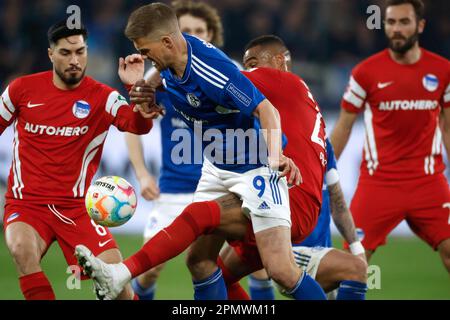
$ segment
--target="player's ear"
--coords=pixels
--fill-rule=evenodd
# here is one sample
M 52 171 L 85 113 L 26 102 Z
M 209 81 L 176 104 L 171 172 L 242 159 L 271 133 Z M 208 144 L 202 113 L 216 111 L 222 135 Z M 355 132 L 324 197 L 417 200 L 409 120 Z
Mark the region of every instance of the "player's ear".
M 161 39 L 161 41 L 164 47 L 169 48 L 167 49 L 172 49 L 174 45 L 173 40 L 172 41 L 171 37 L 167 36 L 163 36 Z
M 53 50 L 52 48 L 48 48 L 48 56 L 51 62 L 53 63 Z
M 418 33 L 421 34 L 423 33 L 426 23 L 426 20 L 425 19 L 421 19 L 418 24 Z

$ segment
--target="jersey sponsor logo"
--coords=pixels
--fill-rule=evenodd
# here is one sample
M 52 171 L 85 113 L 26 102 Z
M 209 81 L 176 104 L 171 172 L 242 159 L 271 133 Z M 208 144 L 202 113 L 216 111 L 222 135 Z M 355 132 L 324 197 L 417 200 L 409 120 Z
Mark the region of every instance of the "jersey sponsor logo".
M 391 82 L 387 82 L 381 83 L 380 81 L 377 85 L 378 89 L 383 89 L 391 85 L 392 83 L 393 85 L 393 81 L 389 81 Z
M 174 105 L 174 110 L 177 112 L 184 118 L 188 121 L 192 123 L 196 123 L 194 122 L 206 124 L 210 121 L 199 119 L 201 118 L 196 118 L 191 116 L 187 114 L 181 110 L 177 109 Z
M 72 109 L 74 116 L 80 119 L 84 119 L 85 118 L 89 115 L 91 107 L 90 106 L 86 101 L 80 100 L 75 102 Z
M 28 108 L 32 108 L 44 105 L 44 103 L 32 104 L 31 105 L 31 101 L 29 101 L 27 105 Z
M 188 101 L 188 102 L 192 107 L 197 108 L 201 106 L 201 100 L 193 93 L 188 93 L 187 92 L 186 97 Z
M 241 91 L 231 83 L 227 86 L 227 91 L 231 93 L 232 95 L 244 105 L 247 107 L 249 106 L 252 100 L 251 99 L 251 98 Z
M 88 126 L 78 127 L 56 127 L 29 123 L 27 122 L 24 129 L 28 132 L 36 134 L 41 134 L 39 135 L 46 134 L 52 136 L 78 136 L 86 134 L 90 128 Z
M 431 74 L 428 74 L 424 76 L 422 80 L 423 85 L 427 91 L 432 92 L 433 92 L 438 89 L 439 83 L 438 79 L 435 75 Z
M 379 106 L 379 110 L 382 111 L 405 110 L 405 111 L 414 110 L 434 110 L 439 106 L 439 102 L 435 100 L 394 100 L 390 101 L 380 102 Z
M 231 109 L 224 107 L 220 105 L 217 105 L 215 109 L 215 111 L 219 114 L 225 114 L 238 113 L 241 111 L 236 109 Z
M 6 221 L 6 223 L 8 223 L 14 220 L 19 217 L 20 214 L 16 212 L 16 213 L 11 214 Z

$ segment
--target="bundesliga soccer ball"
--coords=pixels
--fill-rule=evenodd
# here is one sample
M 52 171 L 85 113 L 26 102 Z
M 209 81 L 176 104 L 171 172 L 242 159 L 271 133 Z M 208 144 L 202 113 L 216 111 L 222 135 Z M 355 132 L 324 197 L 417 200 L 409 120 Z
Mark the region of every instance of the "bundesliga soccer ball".
M 89 188 L 86 193 L 85 202 L 86 208 L 89 215 L 97 224 L 108 227 L 120 226 L 129 220 L 134 214 L 137 204 L 137 198 L 134 189 L 130 183 L 121 177 L 115 176 L 106 176 L 96 180 Z

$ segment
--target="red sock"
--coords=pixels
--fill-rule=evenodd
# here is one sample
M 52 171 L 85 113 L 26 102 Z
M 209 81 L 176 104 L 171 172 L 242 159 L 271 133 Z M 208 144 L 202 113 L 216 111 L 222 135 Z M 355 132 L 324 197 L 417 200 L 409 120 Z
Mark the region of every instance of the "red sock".
M 130 271 L 133 278 L 150 269 L 176 256 L 181 253 L 193 242 L 201 235 L 212 232 L 220 223 L 220 207 L 216 202 L 212 201 L 202 202 L 193 203 L 186 207 L 182 213 L 174 220 L 172 224 L 162 230 L 151 239 L 135 254 L 124 261 L 124 263 Z
M 243 289 L 239 282 L 240 279 L 232 274 L 224 264 L 220 256 L 217 261 L 218 266 L 221 268 L 223 277 L 227 288 L 227 293 L 229 301 L 230 300 L 250 300 L 250 298 L 246 291 Z
M 55 296 L 52 287 L 44 273 L 42 272 L 38 272 L 23 276 L 19 278 L 20 286 L 22 292 L 26 300 L 55 300 Z

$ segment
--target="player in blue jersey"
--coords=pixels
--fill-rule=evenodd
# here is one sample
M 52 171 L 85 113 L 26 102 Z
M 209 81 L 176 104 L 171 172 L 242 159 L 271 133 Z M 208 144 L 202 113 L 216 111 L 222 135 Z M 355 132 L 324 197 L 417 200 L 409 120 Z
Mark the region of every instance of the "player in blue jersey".
M 153 64 L 160 72 L 160 79 L 151 79 L 146 83 L 139 82 L 134 85 L 131 94 L 133 101 L 140 105 L 136 108 L 146 117 L 153 117 L 161 110 L 148 95 L 161 83 L 167 92 L 175 109 L 195 132 L 203 138 L 204 160 L 200 181 L 195 194 L 195 203 L 187 206 L 171 225 L 161 231 L 146 243 L 141 250 L 120 264 L 106 264 L 94 257 L 88 249 L 81 245 L 76 247 L 76 254 L 80 263 L 101 289 L 100 295 L 110 300 L 132 278 L 178 254 L 194 241 L 205 241 L 210 249 L 195 253 L 199 256 L 208 257 L 207 261 L 213 265 L 202 265 L 203 274 L 193 272 L 195 296 L 200 299 L 226 299 L 226 290 L 221 272 L 216 263 L 219 252 L 225 239 L 242 239 L 252 227 L 261 260 L 270 276 L 296 299 L 325 299 L 324 292 L 316 282 L 296 265 L 292 255 L 289 205 L 287 192 L 288 184 L 299 185 L 301 181 L 300 172 L 292 160 L 283 155 L 281 147 L 281 134 L 279 114 L 273 106 L 219 49 L 208 43 L 182 33 L 179 29 L 176 16 L 171 8 L 161 3 L 154 3 L 137 9 L 130 17 L 125 33 L 133 42 L 143 57 L 152 60 Z M 262 132 L 255 130 L 255 118 L 260 120 Z M 239 139 L 237 132 L 244 133 L 244 139 L 235 144 L 234 138 Z M 318 134 L 324 136 L 324 126 L 317 126 Z M 317 157 L 318 164 L 325 164 Z M 242 201 L 238 199 L 231 193 L 235 193 Z
M 179 155 L 173 155 L 179 142 L 178 139 L 172 139 L 173 134 L 189 132 L 194 140 L 193 133 L 176 112 L 165 92 L 158 92 L 156 98 L 157 104 L 163 106 L 165 114 L 160 122 L 162 153 L 162 165 L 158 185 L 148 171 L 145 164 L 141 136 L 125 133 L 131 162 L 140 185 L 141 193 L 146 200 L 154 200 L 154 207 L 150 213 L 144 231 L 144 244 L 159 231 L 170 224 L 183 210 L 187 205 L 191 203 L 200 177 L 202 164 L 194 163 L 194 157 L 192 153 L 189 161 L 185 164 Z M 199 38 L 219 47 L 223 46 L 223 31 L 221 21 L 216 9 L 204 2 L 182 1 L 176 1 L 171 4 L 176 13 L 181 31 Z M 141 300 L 150 300 L 154 298 L 156 282 L 164 265 L 160 265 L 132 280 L 132 287 Z M 151 68 L 144 74 L 144 79 L 148 79 L 153 73 L 158 72 L 155 68 Z M 195 141 L 191 140 L 192 146 Z
M 304 241 L 298 244 L 293 244 L 293 250 L 296 262 L 305 269 L 314 278 L 319 282 L 326 292 L 332 291 L 342 284 L 342 289 L 338 289 L 339 298 L 350 298 L 363 297 L 361 292 L 365 291 L 366 273 L 366 262 L 363 248 L 357 237 L 352 217 L 345 202 L 339 181 L 336 162 L 332 145 L 327 138 L 326 148 L 327 152 L 327 170 L 324 181 L 323 192 L 323 200 L 320 214 L 315 229 Z M 266 67 L 278 69 L 282 71 L 290 70 L 290 53 L 281 39 L 275 36 L 267 35 L 254 39 L 247 45 L 244 60 L 245 69 L 260 67 Z M 249 286 L 252 299 L 270 299 L 274 297 L 273 288 L 264 270 L 250 277 Z M 332 248 L 331 234 L 330 229 L 331 217 L 345 240 L 350 244 L 354 257 L 343 251 Z M 351 285 L 362 288 L 357 294 L 348 293 L 348 289 Z

